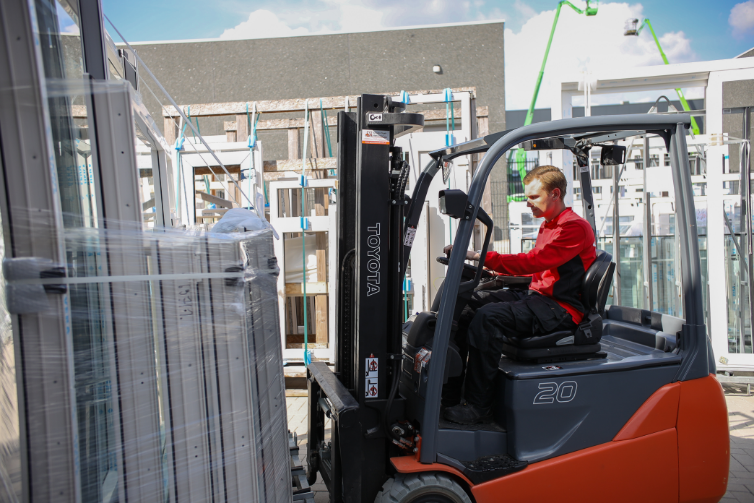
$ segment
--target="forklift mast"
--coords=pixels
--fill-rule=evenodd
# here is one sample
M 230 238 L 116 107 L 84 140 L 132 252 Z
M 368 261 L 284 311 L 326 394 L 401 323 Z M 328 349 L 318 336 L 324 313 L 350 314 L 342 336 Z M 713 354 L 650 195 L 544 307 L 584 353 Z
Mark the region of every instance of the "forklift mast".
M 423 115 L 404 112 L 406 105 L 387 96 L 366 94 L 357 99 L 357 112 L 339 112 L 338 117 L 338 238 L 337 347 L 336 372 L 338 383 L 332 382 L 333 387 L 343 386 L 354 400 L 350 405 L 356 407 L 353 437 L 348 450 L 358 456 L 362 452 L 369 452 L 369 459 L 363 459 L 358 466 L 340 466 L 335 446 L 346 439 L 332 438 L 332 449 L 318 452 L 318 439 L 308 438 L 310 475 L 313 467 L 324 467 L 323 475 L 334 500 L 355 501 L 376 493 L 384 481 L 384 471 L 389 464 L 384 415 L 400 416 L 402 404 L 400 399 L 394 399 L 399 378 L 402 339 L 401 328 L 403 321 L 401 287 L 405 266 L 403 255 L 404 214 L 409 202 L 404 193 L 409 172 L 408 163 L 403 160 L 402 149 L 394 146 L 395 138 L 425 124 Z M 315 400 L 310 389 L 310 407 L 316 407 L 319 399 Z M 320 405 L 333 406 L 323 395 Z M 342 479 L 344 488 L 330 482 Z

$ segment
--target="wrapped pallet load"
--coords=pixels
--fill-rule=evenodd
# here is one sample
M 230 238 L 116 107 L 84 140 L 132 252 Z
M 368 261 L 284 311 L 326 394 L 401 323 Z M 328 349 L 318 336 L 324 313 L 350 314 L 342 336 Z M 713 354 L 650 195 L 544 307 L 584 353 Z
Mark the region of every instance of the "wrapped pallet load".
M 140 226 L 121 222 L 109 222 L 100 227 L 66 228 L 63 239 L 69 258 L 68 277 L 54 277 L 49 263 L 9 258 L 4 260 L 7 306 L 11 315 L 33 311 L 56 315 L 48 306 L 40 306 L 53 290 L 70 296 L 70 310 L 61 313 L 71 335 L 70 345 L 47 353 L 44 362 L 26 362 L 17 378 L 27 383 L 44 381 L 59 369 L 72 371 L 73 393 L 45 396 L 46 403 L 28 403 L 38 414 L 27 416 L 29 435 L 64 416 L 71 422 L 69 447 L 73 448 L 81 501 L 248 502 L 290 502 L 293 493 L 276 288 L 279 270 L 273 251 L 273 230 L 267 225 L 252 231 L 223 233 L 177 229 L 142 230 Z M 58 447 L 33 448 L 30 441 L 28 452 L 32 468 L 67 477 L 68 467 L 55 465 Z M 34 392 L 27 394 L 27 400 L 36 400 Z

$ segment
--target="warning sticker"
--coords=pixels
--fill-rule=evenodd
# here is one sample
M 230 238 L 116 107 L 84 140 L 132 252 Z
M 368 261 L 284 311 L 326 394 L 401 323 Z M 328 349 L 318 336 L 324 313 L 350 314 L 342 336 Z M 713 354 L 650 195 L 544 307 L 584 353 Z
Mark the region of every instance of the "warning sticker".
M 366 379 L 365 394 L 365 398 L 376 398 L 378 395 L 378 379 L 376 378 Z
M 362 131 L 362 144 L 378 144 L 389 145 L 390 143 L 389 131 L 373 130 L 366 129 Z
M 404 246 L 412 246 L 416 233 L 416 228 L 411 227 L 407 227 L 406 235 L 404 241 Z
M 378 378 L 378 358 L 372 357 L 368 357 L 370 358 L 366 358 L 366 378 Z
M 376 398 L 378 395 L 378 378 L 379 366 L 378 359 L 372 354 L 365 360 L 365 397 L 370 398 Z

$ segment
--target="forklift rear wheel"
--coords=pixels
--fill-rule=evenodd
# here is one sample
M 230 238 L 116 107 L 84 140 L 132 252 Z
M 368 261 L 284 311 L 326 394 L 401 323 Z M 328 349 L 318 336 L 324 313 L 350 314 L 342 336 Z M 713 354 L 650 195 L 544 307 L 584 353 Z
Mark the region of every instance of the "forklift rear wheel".
M 460 485 L 448 476 L 440 473 L 424 473 L 408 475 L 398 474 L 394 477 L 387 480 L 375 499 L 375 503 L 471 503 L 471 499 Z

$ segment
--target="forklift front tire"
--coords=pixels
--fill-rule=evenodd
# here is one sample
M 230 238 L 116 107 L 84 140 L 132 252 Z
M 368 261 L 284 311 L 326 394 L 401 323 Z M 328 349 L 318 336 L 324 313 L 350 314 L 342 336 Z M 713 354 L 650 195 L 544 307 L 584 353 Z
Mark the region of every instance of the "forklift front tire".
M 398 474 L 386 481 L 375 499 L 375 503 L 472 503 L 468 495 L 461 486 L 448 476 L 440 473 L 424 473 L 407 475 Z

